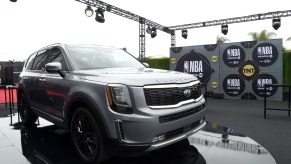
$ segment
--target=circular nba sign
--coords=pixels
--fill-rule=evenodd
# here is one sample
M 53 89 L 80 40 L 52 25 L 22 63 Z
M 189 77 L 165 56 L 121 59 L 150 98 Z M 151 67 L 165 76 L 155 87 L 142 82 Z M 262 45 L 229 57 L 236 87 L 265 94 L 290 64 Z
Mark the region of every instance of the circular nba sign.
M 244 80 L 241 79 L 239 75 L 235 74 L 231 74 L 229 75 L 225 78 L 223 82 L 223 86 L 224 92 L 230 96 L 237 96 L 241 94 L 244 90 L 245 88 L 245 84 Z
M 255 47 L 252 54 L 253 60 L 255 60 L 259 65 L 264 67 L 272 65 L 277 59 L 278 57 L 278 51 L 276 47 L 272 44 L 268 43 L 262 43 Z
M 278 84 L 278 82 L 275 77 L 269 74 L 261 74 L 254 80 L 253 80 L 252 84 L 252 88 L 255 93 L 259 96 L 264 97 L 265 94 L 264 87 L 267 84 Z M 277 91 L 278 87 L 270 86 L 269 85 L 266 89 L 266 96 L 269 97 L 274 95 Z
M 224 50 L 223 55 L 223 60 L 226 65 L 230 67 L 238 67 L 245 59 L 245 52 L 241 47 L 236 45 L 233 45 L 228 47 Z
M 175 70 L 178 71 L 186 73 L 192 74 L 198 78 L 202 83 L 206 84 L 209 80 L 211 76 L 212 72 L 214 72 L 214 71 L 211 67 L 209 60 L 203 55 L 194 51 L 195 50 L 191 50 L 190 52 L 181 57 L 177 63 Z

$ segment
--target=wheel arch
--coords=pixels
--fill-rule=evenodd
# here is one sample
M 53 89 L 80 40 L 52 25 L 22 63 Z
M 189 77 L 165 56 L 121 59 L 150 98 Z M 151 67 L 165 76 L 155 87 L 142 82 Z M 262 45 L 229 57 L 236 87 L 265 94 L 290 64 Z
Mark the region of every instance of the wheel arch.
M 65 120 L 65 127 L 69 129 L 70 129 L 70 125 L 72 117 L 76 109 L 82 107 L 87 108 L 97 121 L 100 126 L 100 128 L 104 137 L 108 138 L 108 132 L 105 127 L 105 122 L 103 117 L 98 107 L 90 97 L 86 95 L 82 94 L 76 94 L 72 96 L 71 97 L 69 101 L 66 106 L 64 111 L 65 117 L 64 122 Z

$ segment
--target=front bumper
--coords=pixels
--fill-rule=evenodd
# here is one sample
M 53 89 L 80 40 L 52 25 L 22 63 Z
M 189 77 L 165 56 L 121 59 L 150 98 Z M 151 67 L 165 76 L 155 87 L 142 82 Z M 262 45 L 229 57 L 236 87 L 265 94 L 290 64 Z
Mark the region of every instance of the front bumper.
M 123 114 L 115 112 L 108 107 L 110 112 L 105 115 L 107 124 L 106 126 L 109 133 L 109 138 L 115 141 L 116 145 L 121 145 L 121 147 L 130 147 L 130 149 L 136 145 L 147 151 L 160 148 L 171 144 L 183 139 L 199 130 L 205 126 L 205 116 L 206 114 L 205 99 L 202 97 L 192 102 L 190 102 L 171 108 L 166 107 L 157 109 L 151 108 L 146 104 L 143 88 L 141 87 L 129 87 L 129 91 L 131 96 L 132 107 L 134 111 L 133 114 Z
M 159 143 L 154 144 L 150 145 L 150 147 L 145 151 L 150 151 L 156 149 L 163 148 L 161 147 L 167 146 L 182 140 L 192 135 L 201 129 L 206 126 L 206 122 L 204 118 L 202 122 L 192 129 L 189 130 L 189 131 L 182 134 L 178 135 L 175 137 L 171 139 L 166 140 Z
M 187 138 L 206 126 L 206 122 L 204 118 L 202 122 L 195 127 L 191 129 L 186 132 L 169 139 L 152 144 L 142 144 L 124 143 L 118 142 L 115 140 L 112 142 L 110 142 L 114 144 L 112 145 L 111 146 L 112 150 L 115 155 L 122 156 L 136 156 L 144 154 L 153 150 L 159 149 L 170 145 L 183 140 Z

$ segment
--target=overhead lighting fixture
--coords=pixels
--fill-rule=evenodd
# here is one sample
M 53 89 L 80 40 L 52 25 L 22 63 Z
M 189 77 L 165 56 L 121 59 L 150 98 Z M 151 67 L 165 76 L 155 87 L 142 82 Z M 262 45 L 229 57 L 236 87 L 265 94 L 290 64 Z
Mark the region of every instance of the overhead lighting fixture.
M 157 36 L 157 31 L 156 27 L 152 27 L 151 32 L 151 38 L 153 38 Z
M 89 4 L 85 10 L 85 13 L 87 17 L 91 17 L 93 14 L 94 13 L 93 10 Z
M 100 8 L 99 7 L 96 11 L 95 9 L 96 15 L 95 20 L 100 23 L 104 23 L 105 22 L 104 15 L 104 9 Z
M 226 24 L 222 24 L 221 27 L 221 32 L 225 35 L 227 35 L 228 31 L 228 25 Z
M 147 33 L 150 34 L 151 34 L 152 29 L 151 26 L 148 25 L 147 29 L 146 30 Z
M 279 18 L 274 18 L 272 21 L 272 25 L 275 30 L 279 29 L 279 28 L 281 25 L 281 19 Z
M 17 2 L 17 0 L 9 0 L 12 2 Z
M 187 39 L 188 33 L 187 29 L 182 29 L 182 37 L 185 39 Z

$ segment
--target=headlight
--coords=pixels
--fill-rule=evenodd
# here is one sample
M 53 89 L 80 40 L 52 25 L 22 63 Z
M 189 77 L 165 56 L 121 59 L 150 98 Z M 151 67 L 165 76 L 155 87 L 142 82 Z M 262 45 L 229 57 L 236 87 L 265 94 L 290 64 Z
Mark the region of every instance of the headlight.
M 126 85 L 118 84 L 109 84 L 107 87 L 107 96 L 109 104 L 112 110 L 116 111 L 116 112 L 129 114 L 133 112 L 132 109 L 131 101 L 128 89 Z

